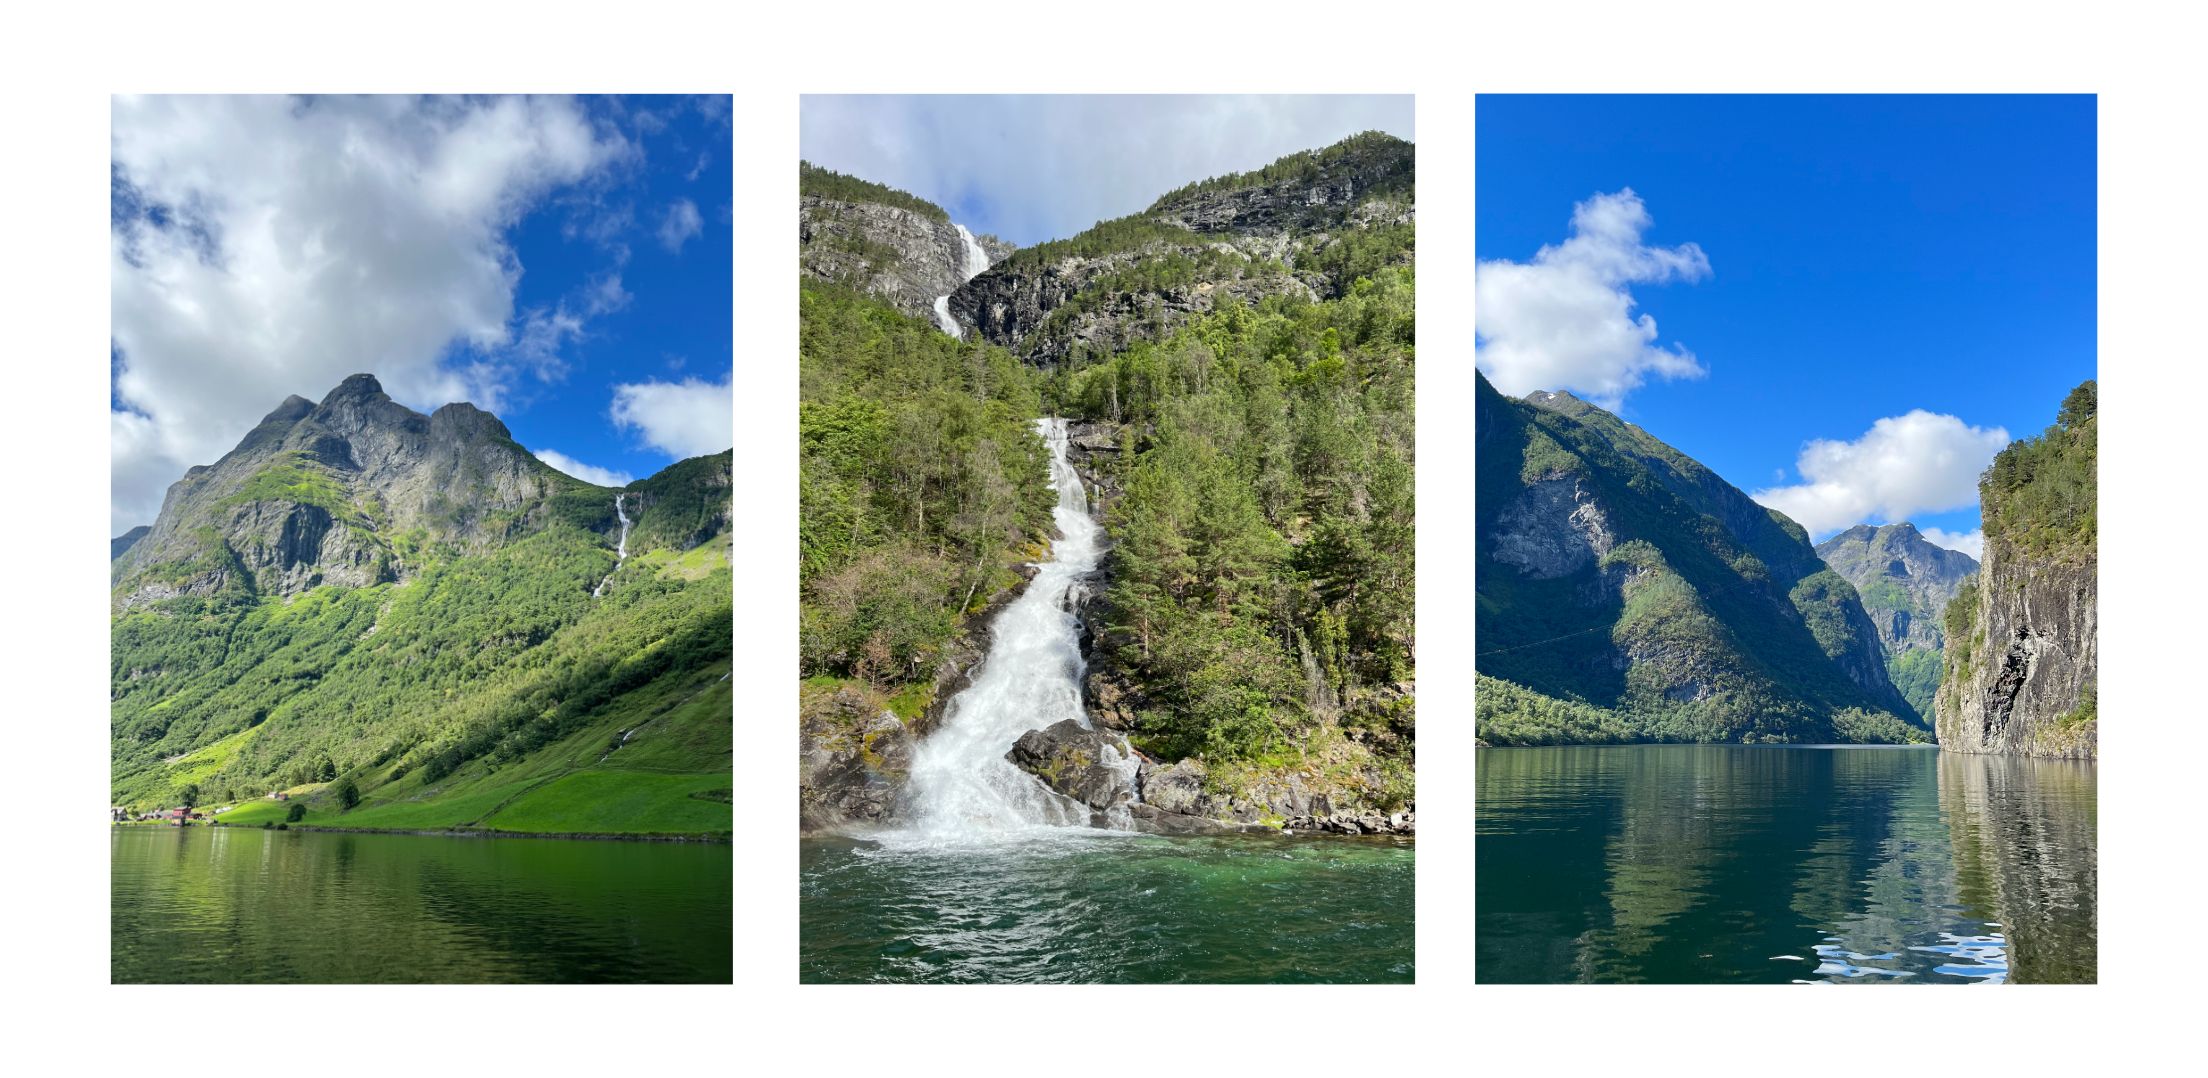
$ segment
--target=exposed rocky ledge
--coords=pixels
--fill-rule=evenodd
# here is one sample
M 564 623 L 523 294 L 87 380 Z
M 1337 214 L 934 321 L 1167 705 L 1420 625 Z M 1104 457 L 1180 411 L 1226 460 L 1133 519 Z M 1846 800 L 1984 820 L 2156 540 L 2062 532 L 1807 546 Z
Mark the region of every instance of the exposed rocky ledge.
M 1334 803 L 1347 797 L 1343 790 L 1314 789 L 1295 773 L 1226 795 L 1210 790 L 1205 767 L 1193 759 L 1167 764 L 1143 756 L 1115 731 L 1086 728 L 1069 719 L 1024 735 L 1005 758 L 1061 794 L 1090 808 L 1095 826 L 1122 826 L 1141 832 L 1170 835 L 1286 832 L 1352 835 L 1375 834 L 1415 834 L 1415 811 L 1339 810 Z
M 855 826 L 877 826 L 895 819 L 898 798 L 909 773 L 916 736 L 893 712 L 873 710 L 872 702 L 857 690 L 843 687 L 822 701 L 808 699 L 801 706 L 800 783 L 801 832 L 831 830 Z

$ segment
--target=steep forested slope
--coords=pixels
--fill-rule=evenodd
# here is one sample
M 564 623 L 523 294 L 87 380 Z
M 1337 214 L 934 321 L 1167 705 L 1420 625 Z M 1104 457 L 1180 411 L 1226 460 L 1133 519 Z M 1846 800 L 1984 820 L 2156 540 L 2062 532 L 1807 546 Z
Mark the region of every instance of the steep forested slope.
M 1393 808 L 1409 801 L 1415 717 L 1414 276 L 1406 267 L 1361 279 L 1340 299 L 1318 302 L 1282 296 L 1212 311 L 1155 344 L 1145 343 L 1057 380 L 1066 411 L 1090 419 L 1117 449 L 1094 464 L 1107 492 L 1102 519 L 1114 542 L 1103 601 L 1092 607 L 1092 716 L 1163 760 L 1200 756 L 1215 772 L 1315 770 L 1322 783 Z
M 1873 626 L 1851 586 L 1817 559 L 1802 529 L 1648 433 L 1566 393 L 1535 393 L 1522 400 L 1507 399 L 1479 376 L 1476 388 L 1476 621 L 1479 673 L 1576 708 L 1480 708 L 1481 736 L 1495 744 L 1614 739 L 1619 729 L 1638 739 L 1694 741 L 1894 741 L 1927 739 L 1927 730 L 1888 680 Z M 1593 719 L 1586 708 L 1616 713 Z

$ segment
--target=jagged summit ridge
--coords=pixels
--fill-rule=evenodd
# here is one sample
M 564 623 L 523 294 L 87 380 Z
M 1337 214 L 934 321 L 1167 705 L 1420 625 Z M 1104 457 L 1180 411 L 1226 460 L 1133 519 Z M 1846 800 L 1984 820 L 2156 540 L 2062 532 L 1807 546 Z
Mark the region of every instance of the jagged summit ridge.
M 114 559 L 119 605 L 127 607 L 170 598 L 237 591 L 288 596 L 326 582 L 357 586 L 398 579 L 410 570 L 404 547 L 427 541 L 465 546 L 494 542 L 541 524 L 547 499 L 565 488 L 585 486 L 544 465 L 512 439 L 502 421 L 468 403 L 448 404 L 427 417 L 392 400 L 372 373 L 348 376 L 317 403 L 290 395 L 214 465 L 193 466 L 168 492 L 154 524 Z

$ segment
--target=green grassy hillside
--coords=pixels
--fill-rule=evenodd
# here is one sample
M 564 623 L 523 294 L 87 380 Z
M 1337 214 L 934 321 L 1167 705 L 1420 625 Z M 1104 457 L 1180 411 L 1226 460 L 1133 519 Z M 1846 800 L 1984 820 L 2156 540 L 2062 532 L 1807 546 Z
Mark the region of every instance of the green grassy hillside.
M 479 827 L 533 832 L 692 833 L 728 831 L 732 587 L 726 519 L 729 454 L 683 462 L 631 487 L 631 555 L 617 573 L 608 537 L 575 521 L 591 514 L 553 513 L 536 532 L 476 551 L 447 551 L 406 580 L 363 587 L 319 586 L 286 600 L 235 593 L 160 602 L 126 611 L 113 621 L 112 784 L 115 803 L 145 809 L 191 797 L 203 805 L 240 804 L 221 817 L 228 826 L 283 822 L 290 805 L 260 799 L 272 789 L 301 789 L 309 824 L 379 828 Z M 589 494 L 611 511 L 612 490 Z M 346 786 L 360 794 L 357 806 L 341 803 Z M 611 573 L 601 598 L 590 594 Z

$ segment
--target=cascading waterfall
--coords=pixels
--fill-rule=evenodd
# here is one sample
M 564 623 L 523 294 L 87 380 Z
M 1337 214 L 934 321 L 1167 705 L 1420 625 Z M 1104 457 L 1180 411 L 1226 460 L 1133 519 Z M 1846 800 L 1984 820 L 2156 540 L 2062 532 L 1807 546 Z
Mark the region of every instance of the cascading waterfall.
M 953 224 L 964 246 L 964 261 L 961 271 L 961 284 L 986 271 L 990 265 L 989 256 L 965 226 Z M 939 327 L 955 338 L 963 339 L 963 330 L 951 314 L 948 307 L 949 294 L 945 294 L 934 301 L 934 310 Z
M 592 593 L 594 599 L 600 596 L 604 588 L 618 571 L 626 556 L 626 541 L 631 525 L 630 519 L 626 516 L 623 504 L 625 493 L 617 493 L 614 503 L 620 524 L 620 531 L 617 549 L 617 562 L 614 570 L 595 587 Z
M 1081 687 L 1085 670 L 1075 613 L 1085 577 L 1097 567 L 1105 547 L 1102 527 L 1090 516 L 1084 485 L 1067 458 L 1069 436 L 1065 419 L 1037 420 L 1051 454 L 1051 486 L 1058 496 L 1053 515 L 1060 535 L 1024 592 L 1000 613 L 992 625 L 992 643 L 971 685 L 951 701 L 941 727 L 917 746 L 909 776 L 908 801 L 913 823 L 904 836 L 929 842 L 968 840 L 1035 828 L 1086 826 L 1090 812 L 1004 759 L 1020 735 L 1070 718 L 1088 727 Z M 1131 757 L 1123 762 L 1130 772 L 1136 764 Z

